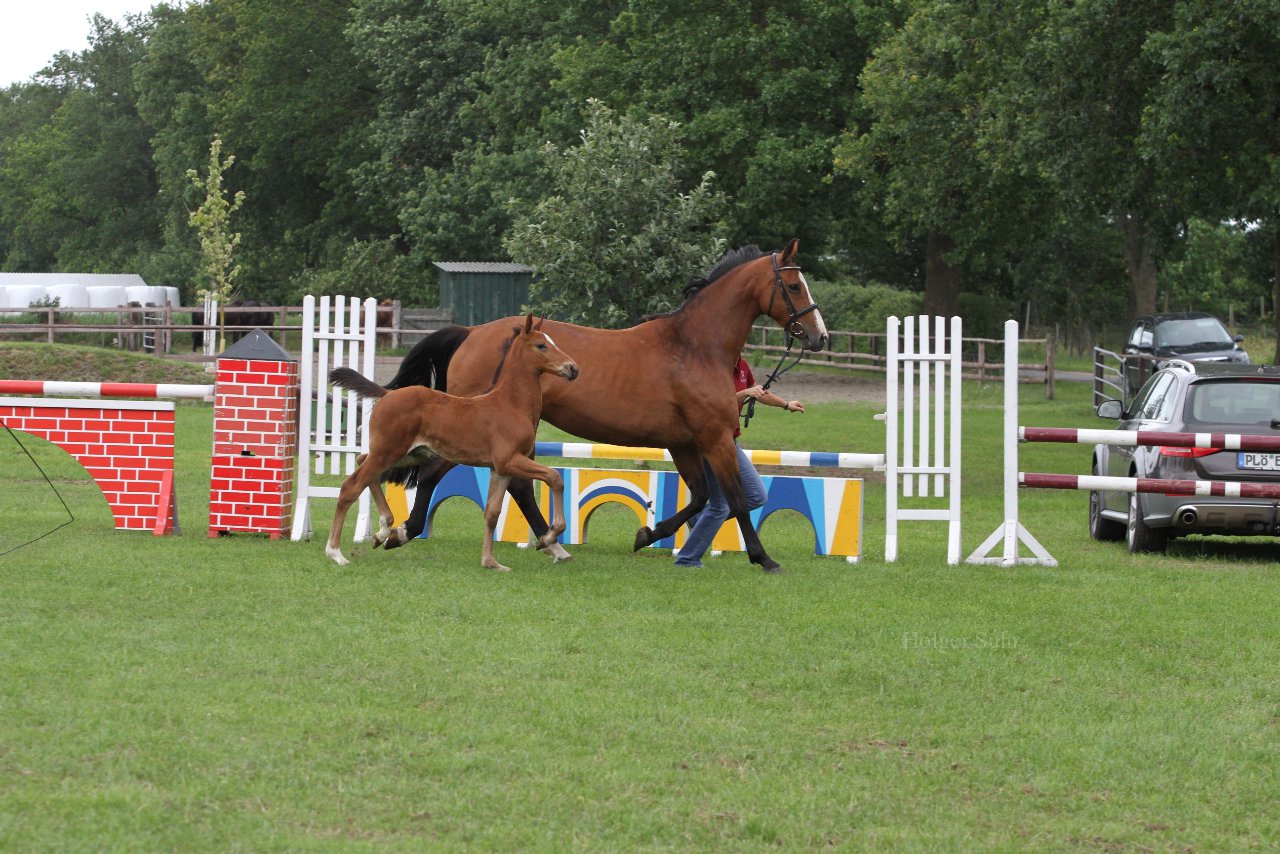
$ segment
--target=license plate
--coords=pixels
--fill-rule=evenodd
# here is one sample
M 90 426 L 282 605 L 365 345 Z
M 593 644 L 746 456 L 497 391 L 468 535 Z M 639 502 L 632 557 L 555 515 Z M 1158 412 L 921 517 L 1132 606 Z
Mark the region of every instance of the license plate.
M 1238 452 L 1237 467 L 1241 469 L 1272 471 L 1280 471 L 1280 453 L 1260 452 Z

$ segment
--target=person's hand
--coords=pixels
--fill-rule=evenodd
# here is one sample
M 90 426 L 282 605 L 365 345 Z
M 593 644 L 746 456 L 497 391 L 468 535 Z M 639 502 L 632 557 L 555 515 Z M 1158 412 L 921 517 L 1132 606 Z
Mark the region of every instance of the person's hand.
M 766 393 L 761 385 L 756 385 L 744 390 L 745 397 L 753 398 L 758 400 L 763 398 Z
M 787 402 L 784 408 L 789 412 L 797 412 L 802 413 L 805 411 L 802 403 L 797 400 L 792 400 Z

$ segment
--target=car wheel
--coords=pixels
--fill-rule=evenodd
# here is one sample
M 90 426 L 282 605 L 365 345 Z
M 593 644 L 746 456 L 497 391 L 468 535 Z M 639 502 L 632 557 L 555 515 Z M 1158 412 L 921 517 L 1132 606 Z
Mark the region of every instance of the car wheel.
M 1102 501 L 1102 493 L 1097 491 L 1091 491 L 1089 495 L 1089 531 L 1091 538 L 1097 541 L 1106 541 L 1113 542 L 1125 539 L 1126 533 L 1124 524 L 1106 518 L 1101 515 Z M 1096 462 L 1093 467 L 1093 474 L 1098 476 L 1098 470 Z
M 1163 553 L 1167 544 L 1167 535 L 1165 531 L 1151 527 L 1146 524 L 1141 512 L 1139 493 L 1130 493 L 1128 520 L 1126 535 L 1127 546 L 1130 553 Z

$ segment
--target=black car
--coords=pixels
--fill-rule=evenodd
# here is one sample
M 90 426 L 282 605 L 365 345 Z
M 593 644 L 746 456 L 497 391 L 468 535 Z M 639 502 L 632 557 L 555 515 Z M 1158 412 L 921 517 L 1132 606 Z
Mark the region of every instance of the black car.
M 1196 363 L 1174 360 L 1147 381 L 1126 411 L 1119 400 L 1105 400 L 1097 408 L 1098 416 L 1121 419 L 1117 429 L 1169 432 L 1224 433 L 1280 436 L 1280 367 L 1214 363 Z M 1163 552 L 1169 538 L 1192 534 L 1280 536 L 1280 500 L 1218 496 L 1190 496 L 1102 491 L 1089 494 L 1089 531 L 1096 540 L 1126 540 L 1130 552 Z M 1096 445 L 1093 452 L 1093 474 L 1121 477 L 1280 483 L 1280 453 L 1172 447 L 1139 447 Z
M 1139 316 L 1134 321 L 1127 336 L 1124 349 L 1125 359 L 1125 378 L 1128 390 L 1135 390 L 1168 359 L 1175 358 L 1197 362 L 1222 362 L 1249 364 L 1249 355 L 1240 346 L 1244 336 L 1231 334 L 1218 318 L 1202 311 Z

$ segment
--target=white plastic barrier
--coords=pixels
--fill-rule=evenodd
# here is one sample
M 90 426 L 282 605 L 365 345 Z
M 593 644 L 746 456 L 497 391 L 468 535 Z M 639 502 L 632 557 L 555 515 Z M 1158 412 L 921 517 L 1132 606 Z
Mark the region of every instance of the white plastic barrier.
M 44 286 L 32 285 L 9 285 L 6 289 L 5 297 L 8 308 L 26 309 L 34 302 L 42 300 L 46 297 L 46 290 Z
M 67 309 L 84 309 L 91 308 L 87 286 L 81 284 L 73 283 L 63 283 L 45 286 L 45 296 L 50 299 L 57 299 L 59 307 Z
M 87 293 L 90 308 L 113 308 L 126 306 L 128 302 L 126 288 L 122 286 L 107 285 L 103 286 L 87 286 Z

